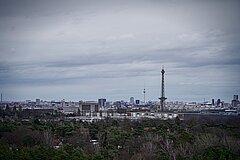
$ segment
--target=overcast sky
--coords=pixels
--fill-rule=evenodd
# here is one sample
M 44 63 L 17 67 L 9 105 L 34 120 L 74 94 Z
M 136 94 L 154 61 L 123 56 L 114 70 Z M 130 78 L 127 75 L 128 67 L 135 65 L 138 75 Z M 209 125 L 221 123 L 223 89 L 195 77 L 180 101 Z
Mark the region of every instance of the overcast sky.
M 128 100 L 132 96 L 143 101 L 143 88 L 146 87 L 146 100 L 157 100 L 160 95 L 160 72 L 163 64 L 166 72 L 165 76 L 167 101 L 200 101 L 220 98 L 227 102 L 231 101 L 233 94 L 240 94 L 240 0 L 234 0 L 113 0 L 109 1 L 103 0 L 40 0 L 36 1 L 30 0 L 0 0 L 0 90 L 3 94 L 4 100 L 23 100 L 30 99 L 59 100 L 63 99 L 76 101 L 83 100 L 96 100 L 100 98 L 107 98 L 107 100 Z

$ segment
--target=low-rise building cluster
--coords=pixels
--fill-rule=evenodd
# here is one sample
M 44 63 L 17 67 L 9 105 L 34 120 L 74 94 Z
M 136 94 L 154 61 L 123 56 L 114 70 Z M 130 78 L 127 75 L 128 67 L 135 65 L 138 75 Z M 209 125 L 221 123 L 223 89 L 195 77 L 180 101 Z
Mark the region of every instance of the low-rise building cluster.
M 170 119 L 177 118 L 175 117 L 183 118 L 185 114 L 204 114 L 227 115 L 239 115 L 240 108 L 240 104 L 237 95 L 234 95 L 234 99 L 232 100 L 232 104 L 222 102 L 218 99 L 216 105 L 212 99 L 212 103 L 208 102 L 199 103 L 193 102 L 166 102 L 164 110 L 159 110 L 160 103 L 156 101 L 142 102 L 138 100 L 134 101 L 134 97 L 131 97 L 129 102 L 124 101 L 108 102 L 106 99 L 102 98 L 97 101 L 83 101 L 75 102 L 62 100 L 57 102 L 53 101 L 45 101 L 38 99 L 35 101 L 27 100 L 23 102 L 0 102 L 1 116 L 4 117 L 10 117 L 21 118 L 26 119 L 39 117 L 50 118 L 65 118 L 78 120 L 85 121 L 91 121 L 103 119 L 107 118 L 124 119 L 126 118 L 135 120 L 141 118 L 149 118 Z

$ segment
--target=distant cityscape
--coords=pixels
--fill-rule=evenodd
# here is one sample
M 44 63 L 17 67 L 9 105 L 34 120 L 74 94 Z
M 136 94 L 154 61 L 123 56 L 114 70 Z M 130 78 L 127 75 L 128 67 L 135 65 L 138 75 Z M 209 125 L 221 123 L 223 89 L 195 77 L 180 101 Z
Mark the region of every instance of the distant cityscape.
M 122 100 L 113 102 L 107 101 L 107 99 L 103 98 L 98 99 L 98 101 L 83 101 L 75 102 L 62 100 L 60 101 L 48 101 L 37 99 L 34 101 L 28 100 L 20 102 L 7 102 L 1 100 L 0 107 L 2 111 L 11 112 L 17 112 L 21 110 L 22 118 L 31 118 L 37 116 L 41 116 L 62 115 L 72 119 L 91 121 L 105 118 L 109 117 L 114 118 L 128 118 L 132 119 L 145 118 L 151 118 L 170 119 L 175 118 L 178 116 L 184 116 L 184 114 L 202 114 L 209 115 L 207 114 L 216 115 L 240 115 L 240 105 L 238 95 L 233 95 L 232 103 L 227 103 L 218 99 L 216 101 L 213 98 L 211 102 L 207 101 L 201 103 L 193 102 L 182 102 L 178 101 L 170 102 L 166 102 L 163 110 L 159 110 L 160 106 L 160 102 L 156 101 L 152 101 L 144 102 L 139 100 L 135 100 L 134 97 L 130 97 L 128 102 Z M 17 116 L 15 114 L 9 116 Z
M 1 116 L 3 117 L 7 116 L 12 117 L 23 118 L 30 119 L 28 118 L 43 117 L 47 116 L 49 117 L 53 116 L 58 117 L 64 117 L 68 119 L 72 119 L 86 121 L 95 121 L 110 117 L 110 118 L 121 119 L 128 118 L 128 119 L 151 118 L 168 119 L 172 119 L 177 117 L 182 119 L 187 115 L 226 115 L 224 116 L 233 115 L 240 115 L 240 104 L 238 95 L 233 95 L 233 98 L 230 103 L 226 103 L 220 99 L 213 99 L 210 101 L 205 101 L 201 103 L 193 102 L 181 102 L 183 101 L 166 102 L 164 80 L 164 76 L 165 72 L 164 67 L 162 67 L 161 76 L 161 97 L 159 98 L 160 102 L 158 101 L 150 101 L 146 102 L 145 96 L 146 92 L 145 87 L 143 91 L 144 96 L 143 101 L 130 97 L 129 101 L 109 101 L 105 98 L 101 98 L 96 101 L 79 101 L 77 102 L 61 100 L 62 101 L 48 101 L 37 99 L 34 101 L 28 100 L 21 102 L 11 102 L 3 101 L 3 96 L 1 92 L 1 104 L 0 102 Z

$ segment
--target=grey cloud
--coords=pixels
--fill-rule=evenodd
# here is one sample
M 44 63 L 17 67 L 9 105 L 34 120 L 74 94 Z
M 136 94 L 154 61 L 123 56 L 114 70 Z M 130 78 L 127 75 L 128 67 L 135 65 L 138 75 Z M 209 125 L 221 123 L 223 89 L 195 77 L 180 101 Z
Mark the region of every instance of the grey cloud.
M 30 1 L 26 0 L 20 1 L 12 0 L 6 1 L 0 0 L 0 29 L 1 33 L 0 42 L 0 87 L 6 92 L 17 97 L 22 94 L 26 97 L 31 93 L 43 95 L 48 91 L 58 97 L 65 96 L 58 90 L 68 90 L 69 95 L 73 95 L 79 92 L 74 86 L 80 90 L 90 90 L 85 94 L 78 95 L 89 98 L 91 94 L 95 97 L 105 94 L 110 97 L 128 96 L 136 91 L 142 81 L 149 81 L 149 97 L 157 97 L 161 66 L 166 65 L 166 83 L 170 99 L 179 98 L 178 95 L 187 94 L 181 97 L 188 100 L 187 96 L 194 98 L 193 93 L 196 99 L 201 99 L 204 94 L 204 90 L 213 87 L 211 94 L 228 98 L 229 95 L 219 94 L 225 91 L 229 94 L 239 93 L 238 82 L 240 78 L 238 74 L 240 63 L 239 49 L 240 35 L 238 31 L 240 27 L 238 20 L 240 16 L 239 12 L 240 2 L 236 0 L 224 1 L 197 1 L 193 0 L 173 1 L 162 0 L 158 1 L 150 0 L 97 1 L 92 0 L 68 1 L 63 0 L 59 1 Z M 102 89 L 102 93 L 97 92 L 94 96 L 94 88 Z

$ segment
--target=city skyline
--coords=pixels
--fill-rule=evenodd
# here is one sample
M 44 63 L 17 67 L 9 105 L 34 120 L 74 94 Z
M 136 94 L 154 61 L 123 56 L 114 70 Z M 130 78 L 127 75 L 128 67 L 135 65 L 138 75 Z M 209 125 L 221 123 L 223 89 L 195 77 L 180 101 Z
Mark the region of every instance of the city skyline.
M 63 99 L 75 101 L 84 100 L 96 100 L 103 97 L 110 101 L 121 100 L 127 100 L 131 97 L 144 101 L 143 89 L 146 88 L 146 100 L 158 101 L 161 94 L 161 73 L 162 65 L 165 65 L 165 94 L 169 101 L 194 101 L 201 102 L 205 99 L 209 101 L 213 98 L 231 102 L 233 94 L 240 95 L 240 76 L 239 72 L 240 64 L 240 55 L 239 51 L 240 45 L 240 28 L 239 17 L 240 1 L 235 0 L 225 1 L 210 0 L 206 1 L 189 0 L 177 1 L 154 0 L 110 1 L 73 1 L 54 0 L 50 1 L 29 1 L 25 0 L 19 1 L 15 0 L 9 1 L 0 0 L 0 90 L 3 94 L 3 100 L 23 100 L 30 99 L 59 100 Z

